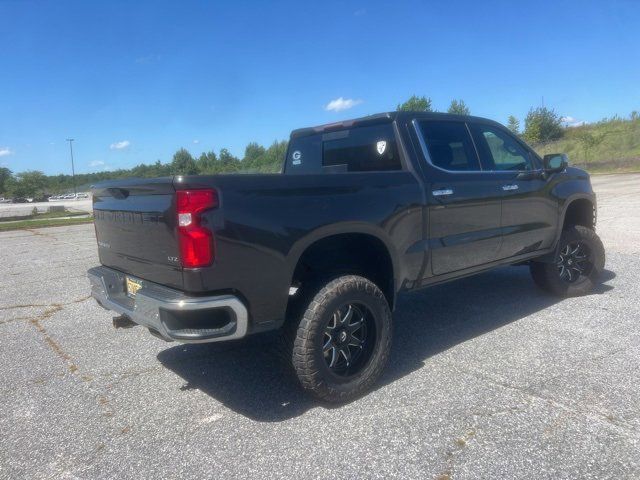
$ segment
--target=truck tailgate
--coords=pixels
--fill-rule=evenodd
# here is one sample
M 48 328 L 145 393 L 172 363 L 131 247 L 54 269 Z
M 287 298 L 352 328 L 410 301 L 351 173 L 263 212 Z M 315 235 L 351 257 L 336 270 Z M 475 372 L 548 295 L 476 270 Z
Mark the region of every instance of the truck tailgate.
M 100 262 L 104 265 L 124 272 L 133 274 L 137 277 L 181 289 L 183 283 L 181 267 L 179 261 L 179 247 L 176 232 L 175 190 L 173 184 L 173 177 L 153 179 L 135 179 L 98 184 L 93 191 L 93 205 Z

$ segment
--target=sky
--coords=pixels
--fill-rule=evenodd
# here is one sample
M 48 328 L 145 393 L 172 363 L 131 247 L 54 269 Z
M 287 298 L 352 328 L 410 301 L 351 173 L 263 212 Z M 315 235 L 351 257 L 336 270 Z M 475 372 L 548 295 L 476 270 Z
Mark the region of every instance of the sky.
M 512 1 L 362 1 L 354 2 L 134 1 L 0 1 L 0 164 L 14 171 L 41 170 L 48 174 L 71 173 L 68 138 L 73 138 L 76 172 L 90 172 L 169 160 L 180 146 L 194 154 L 226 148 L 241 158 L 247 143 L 254 140 L 266 146 L 288 137 L 290 130 L 391 110 L 413 94 L 429 96 L 437 110 L 446 110 L 452 99 L 463 99 L 474 114 L 506 123 L 509 114 L 523 120 L 528 110 L 544 103 L 572 122 L 591 122 L 617 114 L 623 116 L 640 109 L 640 0 Z

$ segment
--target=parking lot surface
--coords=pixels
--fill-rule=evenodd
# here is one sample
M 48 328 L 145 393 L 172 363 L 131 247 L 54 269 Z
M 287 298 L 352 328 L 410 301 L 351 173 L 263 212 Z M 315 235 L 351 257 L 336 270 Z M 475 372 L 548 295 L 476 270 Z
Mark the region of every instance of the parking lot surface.
M 114 330 L 110 314 L 89 299 L 85 271 L 98 263 L 93 226 L 89 225 L 0 233 L 0 412 L 0 478 L 386 478 L 390 477 L 451 479 L 504 478 L 640 478 L 640 299 L 640 174 L 594 177 L 599 203 L 598 229 L 607 250 L 606 270 L 599 288 L 587 297 L 559 300 L 536 290 L 526 267 L 508 267 L 402 297 L 395 312 L 395 338 L 389 367 L 375 392 L 344 406 L 328 408 L 304 396 L 280 364 L 271 346 L 250 340 L 237 345 L 182 345 L 165 343 L 140 328 Z

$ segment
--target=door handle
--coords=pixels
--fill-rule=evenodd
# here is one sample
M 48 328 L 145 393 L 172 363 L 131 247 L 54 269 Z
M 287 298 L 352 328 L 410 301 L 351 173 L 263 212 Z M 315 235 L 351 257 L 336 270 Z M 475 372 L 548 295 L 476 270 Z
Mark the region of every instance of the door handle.
M 446 189 L 433 190 L 432 193 L 433 196 L 445 196 L 452 195 L 453 193 L 453 189 L 446 188 Z
M 518 190 L 519 186 L 516 184 L 510 184 L 506 185 L 503 185 L 502 188 L 503 191 L 511 191 Z

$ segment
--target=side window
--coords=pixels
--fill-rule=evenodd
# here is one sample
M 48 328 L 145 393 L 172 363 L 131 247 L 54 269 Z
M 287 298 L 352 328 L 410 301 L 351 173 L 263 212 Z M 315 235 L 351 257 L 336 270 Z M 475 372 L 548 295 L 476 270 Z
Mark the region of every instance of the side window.
M 530 153 L 509 134 L 491 126 L 479 124 L 474 124 L 471 127 L 481 158 L 483 166 L 486 170 L 501 171 L 511 171 L 534 170 L 534 165 Z
M 450 122 L 424 121 L 419 123 L 421 133 L 428 151 L 431 163 L 435 166 L 445 170 L 454 171 L 477 171 L 481 169 L 478 160 L 472 141 L 465 124 L 461 122 Z
M 402 170 L 393 128 L 392 124 L 386 124 L 366 127 L 361 127 L 323 134 L 323 154 L 322 163 L 323 167 L 327 167 L 326 171 L 345 171 L 350 172 Z

